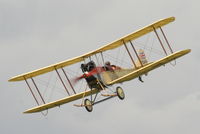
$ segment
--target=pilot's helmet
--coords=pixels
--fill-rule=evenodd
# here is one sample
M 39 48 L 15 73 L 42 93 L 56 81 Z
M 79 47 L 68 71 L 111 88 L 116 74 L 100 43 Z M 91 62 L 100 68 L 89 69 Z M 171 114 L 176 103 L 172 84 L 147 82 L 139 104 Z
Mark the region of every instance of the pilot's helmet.
M 108 60 L 107 62 L 106 60 L 105 65 L 110 66 L 111 64 Z

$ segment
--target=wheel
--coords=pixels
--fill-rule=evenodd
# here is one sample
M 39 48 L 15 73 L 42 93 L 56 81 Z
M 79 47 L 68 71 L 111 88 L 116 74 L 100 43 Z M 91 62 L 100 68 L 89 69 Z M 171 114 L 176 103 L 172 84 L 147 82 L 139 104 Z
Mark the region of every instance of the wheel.
M 126 97 L 125 96 L 123 89 L 121 87 L 117 87 L 116 90 L 117 96 L 120 97 L 118 98 L 122 100 Z
M 92 112 L 93 108 L 92 102 L 88 99 L 85 99 L 84 102 L 85 107 L 88 112 Z

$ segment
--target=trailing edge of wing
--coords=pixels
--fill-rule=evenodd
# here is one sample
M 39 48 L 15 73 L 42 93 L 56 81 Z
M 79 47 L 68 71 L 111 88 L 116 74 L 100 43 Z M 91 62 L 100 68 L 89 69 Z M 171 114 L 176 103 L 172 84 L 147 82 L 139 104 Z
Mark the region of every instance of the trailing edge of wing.
M 82 61 L 86 58 L 95 54 L 98 53 L 109 50 L 116 48 L 122 45 L 123 45 L 123 41 L 126 42 L 130 42 L 128 41 L 133 40 L 142 36 L 153 31 L 153 30 L 168 24 L 169 23 L 174 21 L 175 19 L 175 17 L 168 17 L 170 18 L 163 19 L 149 25 L 141 29 L 115 41 L 104 46 L 96 50 L 80 56 L 72 59 L 68 60 L 55 64 L 42 68 L 37 70 L 20 75 L 14 77 L 9 80 L 10 81 L 19 81 L 23 80 L 40 75 L 54 70 L 57 69 L 74 64 L 78 62 Z
M 83 96 L 88 96 L 99 92 L 99 90 L 97 89 L 93 89 L 95 90 L 91 90 L 84 92 L 79 93 L 65 98 L 52 102 L 42 105 L 41 105 L 37 107 L 35 107 L 31 109 L 29 109 L 23 113 L 32 113 L 39 112 L 50 109 L 51 108 L 59 106 L 64 104 L 67 103 L 83 98 Z
M 174 53 L 159 60 L 149 64 L 148 65 L 143 67 L 128 74 L 124 76 L 112 81 L 109 83 L 107 84 L 110 85 L 117 83 L 122 83 L 122 82 L 131 80 L 142 75 L 147 73 L 148 72 L 161 66 L 165 64 L 182 56 L 187 54 L 191 51 L 190 49 L 186 49 L 186 50 L 179 51 Z

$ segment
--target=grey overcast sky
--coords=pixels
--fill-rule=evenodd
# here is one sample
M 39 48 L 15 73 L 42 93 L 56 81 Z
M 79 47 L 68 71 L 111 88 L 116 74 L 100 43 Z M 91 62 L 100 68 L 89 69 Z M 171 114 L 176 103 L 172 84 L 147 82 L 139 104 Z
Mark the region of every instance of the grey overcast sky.
M 123 133 L 152 134 L 199 134 L 200 114 L 200 90 L 199 86 L 200 74 L 200 55 L 199 51 L 200 33 L 199 27 L 200 21 L 199 7 L 200 3 L 198 0 L 153 0 L 149 1 L 145 0 L 80 0 L 28 0 L 0 0 L 0 59 L 1 63 L 0 76 L 0 104 L 1 108 L 0 117 L 0 134 L 11 134 L 15 133 L 26 134 L 46 133 L 50 134 L 94 133 L 98 134 L 107 133 L 112 133 L 119 134 Z M 59 110 L 58 108 L 50 110 L 48 116 L 44 117 L 39 113 L 26 115 L 22 114 L 24 110 L 35 105 L 33 100 L 24 82 L 9 83 L 7 80 L 11 77 L 19 74 L 80 55 L 102 46 L 155 21 L 172 16 L 176 16 L 176 21 L 166 27 L 169 39 L 176 51 L 188 48 L 192 49 L 191 53 L 177 61 L 177 66 L 173 67 L 169 65 L 160 68 L 150 73 L 148 77 L 145 77 L 145 83 L 140 83 L 137 79 L 122 85 L 126 90 L 126 98 L 123 102 L 115 99 L 106 102 L 95 106 L 95 110 L 91 113 L 86 112 L 85 109 L 76 108 L 69 104 L 63 105 Z

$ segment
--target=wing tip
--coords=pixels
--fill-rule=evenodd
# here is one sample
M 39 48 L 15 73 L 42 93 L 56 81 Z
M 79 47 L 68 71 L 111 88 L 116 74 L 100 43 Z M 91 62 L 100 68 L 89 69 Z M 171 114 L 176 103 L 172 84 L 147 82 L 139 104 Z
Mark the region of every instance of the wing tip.
M 186 49 L 188 52 L 189 54 L 191 51 L 191 49 Z
M 176 18 L 174 16 L 171 16 L 170 18 L 173 22 Z
M 12 82 L 17 81 L 13 78 L 12 78 L 8 80 L 8 82 Z
M 24 114 L 36 113 L 38 111 L 26 110 L 28 111 L 24 111 L 23 114 Z
M 25 80 L 25 76 L 23 75 L 19 76 L 16 76 L 9 79 L 8 82 L 10 82 L 21 81 Z
M 183 50 L 184 53 L 187 54 L 191 52 L 191 49 L 187 49 Z

